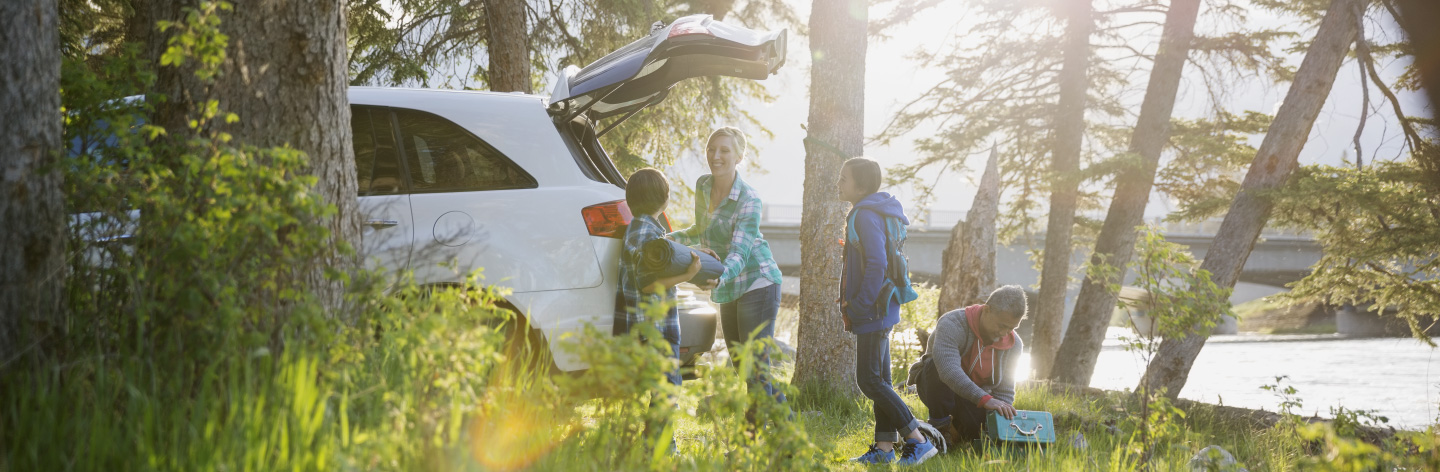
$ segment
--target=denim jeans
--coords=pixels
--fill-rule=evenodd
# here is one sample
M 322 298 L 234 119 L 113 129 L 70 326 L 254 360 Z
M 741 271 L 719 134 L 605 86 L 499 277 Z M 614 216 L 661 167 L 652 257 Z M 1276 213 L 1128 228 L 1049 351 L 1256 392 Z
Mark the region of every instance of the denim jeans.
M 892 386 L 891 379 L 889 337 L 890 329 L 885 329 L 880 331 L 857 335 L 856 368 L 856 380 L 860 390 L 874 403 L 875 431 L 875 442 L 899 442 L 918 427 L 918 422 Z
M 953 423 L 960 440 L 967 443 L 981 436 L 988 410 L 961 397 L 940 379 L 935 362 L 927 363 L 925 370 L 920 374 L 917 389 L 919 397 L 929 410 L 931 420 L 928 422 L 939 429 L 949 423 Z
M 720 315 L 723 334 L 731 357 L 732 365 L 739 365 L 735 354 L 740 348 L 742 343 L 748 340 L 773 339 L 781 294 L 781 284 L 773 284 L 768 286 L 746 292 L 737 300 L 720 305 Z M 749 386 L 753 389 L 757 384 L 778 401 L 785 402 L 785 397 L 774 388 L 769 377 L 770 358 L 768 350 L 763 352 L 757 362 L 755 376 L 750 379 Z M 759 328 L 752 339 L 748 337 Z

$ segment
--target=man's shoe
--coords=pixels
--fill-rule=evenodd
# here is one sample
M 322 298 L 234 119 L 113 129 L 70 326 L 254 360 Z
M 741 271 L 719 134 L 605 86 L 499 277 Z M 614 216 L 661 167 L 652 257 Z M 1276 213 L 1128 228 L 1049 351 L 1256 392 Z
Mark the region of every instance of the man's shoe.
M 867 453 L 853 459 L 854 462 L 866 464 L 885 464 L 895 461 L 895 456 L 894 451 L 881 451 L 875 444 L 871 444 Z
M 953 421 L 947 421 L 942 425 L 935 425 L 942 439 L 945 443 L 947 452 L 954 449 L 962 447 L 965 443 L 962 439 Z
M 920 442 L 914 439 L 907 438 L 905 447 L 901 457 L 897 463 L 900 465 L 917 465 L 936 455 L 938 451 L 930 442 Z

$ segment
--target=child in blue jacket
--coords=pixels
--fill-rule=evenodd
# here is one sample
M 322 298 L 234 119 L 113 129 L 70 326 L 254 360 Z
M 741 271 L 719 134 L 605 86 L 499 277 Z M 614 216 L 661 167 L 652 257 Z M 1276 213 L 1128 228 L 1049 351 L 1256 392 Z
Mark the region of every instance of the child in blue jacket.
M 895 445 L 904 437 L 904 445 L 898 463 L 904 465 L 918 464 L 935 455 L 938 450 L 919 433 L 919 423 L 891 385 L 889 338 L 890 330 L 899 320 L 899 301 L 888 300 L 892 293 L 885 289 L 887 258 L 885 225 L 897 222 L 902 227 L 908 223 L 901 204 L 890 194 L 878 191 L 883 177 L 880 167 L 874 160 L 854 158 L 844 162 L 837 185 L 840 198 L 852 203 L 846 233 L 840 304 L 847 328 L 857 336 L 856 380 L 863 393 L 874 402 L 875 441 L 867 452 L 853 460 L 866 464 L 887 463 L 895 460 Z

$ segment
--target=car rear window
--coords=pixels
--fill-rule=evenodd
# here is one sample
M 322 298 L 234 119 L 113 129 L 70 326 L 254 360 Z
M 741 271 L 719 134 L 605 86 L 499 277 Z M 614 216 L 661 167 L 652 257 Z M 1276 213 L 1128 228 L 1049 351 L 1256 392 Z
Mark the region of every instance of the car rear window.
M 620 174 L 599 142 L 592 126 L 583 118 L 575 118 L 568 126 L 560 125 L 562 135 L 577 164 L 585 175 L 592 180 L 604 183 L 610 183 L 624 188 L 626 179 Z

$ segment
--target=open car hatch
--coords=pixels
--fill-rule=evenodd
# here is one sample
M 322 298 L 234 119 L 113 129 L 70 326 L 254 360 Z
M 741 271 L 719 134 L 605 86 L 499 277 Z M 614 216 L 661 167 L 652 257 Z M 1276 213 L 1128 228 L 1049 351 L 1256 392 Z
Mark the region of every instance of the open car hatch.
M 761 80 L 776 72 L 785 62 L 786 30 L 760 32 L 714 20 L 710 15 L 699 14 L 683 17 L 666 26 L 653 28 L 649 35 L 607 55 L 583 68 L 569 66 L 563 70 L 552 93 L 548 110 L 560 122 L 567 122 L 584 113 L 593 122 L 618 116 L 618 120 L 610 122 L 601 134 L 648 106 L 662 101 L 672 86 L 685 79 L 704 76 L 727 76 Z

